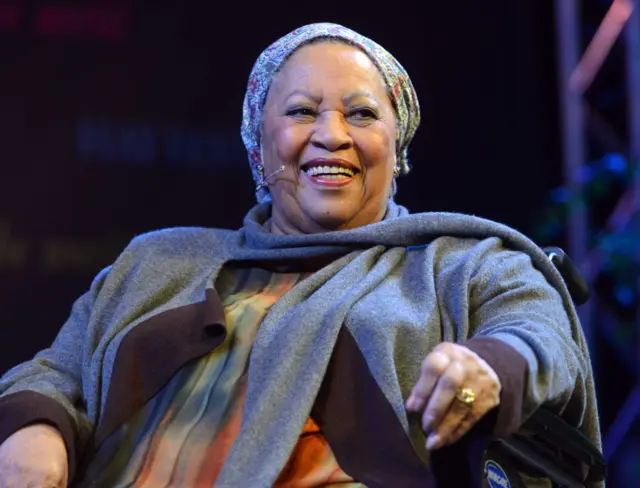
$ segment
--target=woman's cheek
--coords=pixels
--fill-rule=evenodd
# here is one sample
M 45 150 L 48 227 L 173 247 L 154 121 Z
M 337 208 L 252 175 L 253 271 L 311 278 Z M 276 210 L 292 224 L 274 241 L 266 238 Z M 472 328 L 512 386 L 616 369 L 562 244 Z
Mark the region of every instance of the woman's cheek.
M 278 152 L 281 159 L 284 163 L 288 163 L 294 165 L 298 165 L 300 157 L 306 146 L 308 129 L 303 126 L 296 124 L 283 127 L 276 136 L 276 144 L 278 148 Z
M 393 172 L 393 166 L 395 163 L 395 142 L 387 137 L 386 134 L 371 133 L 366 137 L 361 138 L 359 146 L 359 150 L 362 160 L 362 164 L 366 165 L 366 169 L 370 171 L 375 170 L 376 172 L 380 171 L 387 173 L 391 176 Z

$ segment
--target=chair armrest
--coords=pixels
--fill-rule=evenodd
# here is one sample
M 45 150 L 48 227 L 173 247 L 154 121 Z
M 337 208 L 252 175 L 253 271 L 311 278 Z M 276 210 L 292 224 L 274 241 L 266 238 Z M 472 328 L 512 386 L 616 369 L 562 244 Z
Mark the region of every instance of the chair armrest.
M 548 478 L 557 486 L 568 488 L 584 488 L 584 482 L 582 474 L 577 472 L 574 466 L 568 466 L 559 458 L 548 452 L 532 439 L 516 434 L 508 438 L 498 439 L 492 443 L 487 453 L 487 458 L 492 459 L 496 456 L 503 459 L 509 459 L 513 469 L 519 469 L 533 476 L 542 476 Z
M 605 480 L 607 466 L 602 454 L 585 435 L 576 428 L 569 425 L 561 418 L 547 409 L 541 407 L 524 425 L 522 430 L 527 432 L 540 444 L 546 444 L 554 449 L 561 457 L 570 459 L 578 463 L 585 472 L 585 481 L 593 482 Z
M 566 284 L 573 301 L 577 305 L 581 305 L 587 302 L 589 298 L 589 288 L 574 262 L 569 257 L 560 247 L 545 247 L 543 250 L 553 264 L 560 273 Z

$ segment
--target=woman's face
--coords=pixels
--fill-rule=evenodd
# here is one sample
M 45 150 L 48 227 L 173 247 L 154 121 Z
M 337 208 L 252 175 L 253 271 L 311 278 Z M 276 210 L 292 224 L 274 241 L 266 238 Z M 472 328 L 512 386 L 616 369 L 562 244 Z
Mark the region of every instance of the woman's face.
M 325 42 L 302 47 L 292 55 L 275 78 L 267 97 L 263 113 L 262 156 L 266 176 L 271 174 L 283 165 L 286 169 L 269 179 L 272 200 L 272 233 L 310 233 L 358 227 L 381 220 L 385 213 L 391 187 L 396 156 L 396 124 L 395 113 L 380 73 L 367 56 L 357 48 L 339 43 Z

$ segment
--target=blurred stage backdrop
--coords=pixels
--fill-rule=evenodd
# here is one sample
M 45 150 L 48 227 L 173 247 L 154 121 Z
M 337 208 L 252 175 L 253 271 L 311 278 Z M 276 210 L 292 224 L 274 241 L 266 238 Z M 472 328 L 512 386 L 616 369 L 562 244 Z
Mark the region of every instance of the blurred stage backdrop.
M 562 185 L 562 158 L 554 7 L 552 2 L 524 1 L 394 2 L 393 8 L 350 2 L 271 2 L 256 8 L 243 2 L 131 0 L 107 1 L 0 0 L 0 373 L 49 345 L 68 314 L 73 300 L 85 291 L 96 272 L 111 262 L 134 235 L 163 227 L 190 225 L 237 228 L 253 202 L 253 185 L 239 133 L 242 100 L 247 77 L 255 58 L 268 44 L 301 24 L 320 21 L 338 22 L 363 33 L 389 49 L 409 71 L 421 100 L 423 120 L 411 152 L 412 173 L 399 181 L 398 201 L 414 211 L 443 210 L 471 213 L 504 222 L 537 239 L 540 244 L 565 245 L 560 214 L 546 211 L 563 200 L 552 191 Z M 613 423 L 636 381 L 637 355 L 623 358 L 615 342 L 596 332 L 594 355 L 604 431 Z M 624 436 L 612 459 L 612 486 L 637 486 L 640 479 L 640 454 L 637 431 Z M 584 48 L 607 9 L 607 2 L 586 1 Z M 630 344 L 638 331 L 633 329 L 615 340 Z M 616 52 L 606 65 L 616 73 Z

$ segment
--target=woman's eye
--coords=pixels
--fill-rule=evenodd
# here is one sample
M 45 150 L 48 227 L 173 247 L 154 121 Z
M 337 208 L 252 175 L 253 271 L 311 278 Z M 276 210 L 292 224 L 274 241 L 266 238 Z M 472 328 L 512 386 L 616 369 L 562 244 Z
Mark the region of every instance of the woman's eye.
M 312 109 L 308 108 L 301 107 L 299 108 L 295 108 L 288 111 L 287 114 L 289 116 L 294 116 L 311 117 L 315 115 L 315 113 Z
M 373 119 L 377 118 L 377 114 L 371 109 L 365 108 L 361 108 L 363 109 L 358 109 L 351 112 L 350 115 L 351 116 L 357 119 Z

